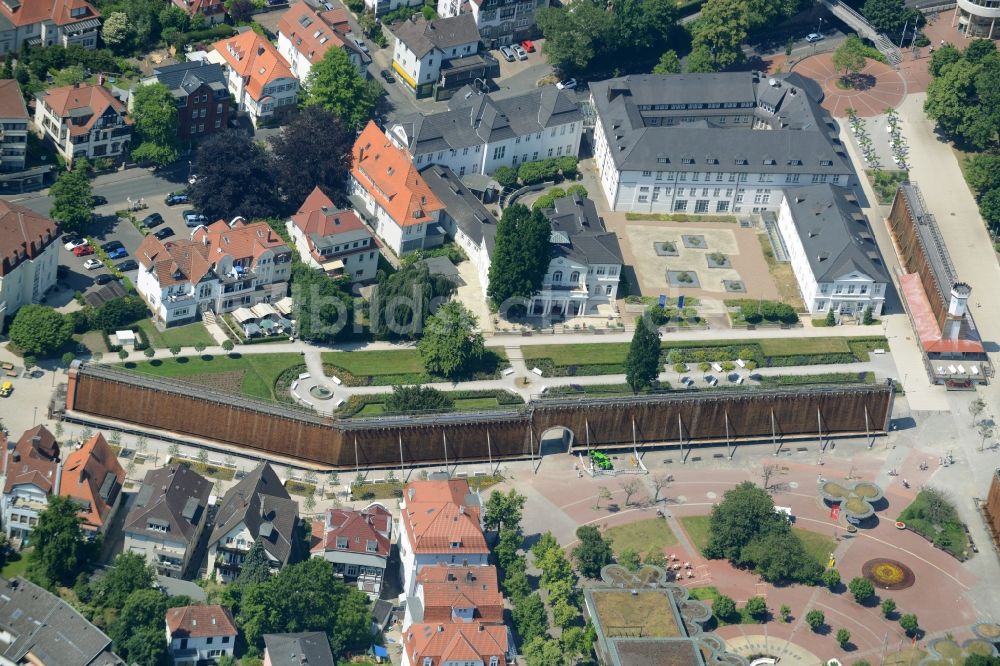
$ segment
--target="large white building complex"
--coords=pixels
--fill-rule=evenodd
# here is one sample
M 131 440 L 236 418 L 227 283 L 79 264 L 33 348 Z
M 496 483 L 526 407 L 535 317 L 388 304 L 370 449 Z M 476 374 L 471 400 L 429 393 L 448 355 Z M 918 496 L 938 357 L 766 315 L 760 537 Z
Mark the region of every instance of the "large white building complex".
M 881 314 L 890 278 L 876 244 L 867 220 L 854 194 L 844 188 L 826 184 L 789 189 L 784 195 L 778 213 L 778 227 L 806 307 L 810 313 L 821 314 L 831 310 L 841 315 L 859 315 L 870 306 L 874 317 Z
M 538 33 L 535 17 L 538 10 L 549 6 L 549 0 L 467 0 L 437 0 L 437 13 L 443 17 L 454 16 L 462 12 L 468 12 L 473 16 L 482 38 L 491 48 L 521 41 L 532 37 Z
M 13 316 L 20 306 L 31 303 L 38 303 L 55 284 L 57 277 L 59 227 L 57 223 L 27 208 L 0 200 L 0 328 L 6 319 Z
M 415 114 L 404 118 L 390 127 L 388 135 L 398 145 L 407 150 L 418 167 L 430 164 L 445 164 L 461 177 L 467 174 L 491 174 L 501 166 L 515 167 L 524 163 L 553 157 L 578 156 L 583 122 L 582 113 L 572 91 L 560 91 L 552 84 L 526 93 L 499 99 L 467 89 L 459 90 L 449 101 L 449 110 L 429 115 Z
M 822 93 L 816 84 L 795 74 L 768 78 L 753 72 L 736 73 L 629 76 L 591 83 L 591 96 L 597 119 L 594 132 L 595 156 L 603 191 L 611 207 L 617 211 L 712 213 L 750 213 L 777 209 L 782 199 L 781 190 L 798 185 L 826 183 L 844 186 L 855 186 L 851 165 L 832 118 L 818 105 Z
M 981 37 L 993 40 L 998 17 L 1000 19 L 1000 4 L 995 0 L 958 0 L 955 7 L 951 25 L 956 27 L 967 37 Z

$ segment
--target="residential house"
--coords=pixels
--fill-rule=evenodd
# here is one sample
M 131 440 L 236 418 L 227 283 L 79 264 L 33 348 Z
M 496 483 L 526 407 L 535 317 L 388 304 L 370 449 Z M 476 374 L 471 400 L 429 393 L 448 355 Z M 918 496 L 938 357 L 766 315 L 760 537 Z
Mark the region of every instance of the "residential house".
M 365 4 L 366 10 L 374 14 L 378 19 L 386 14 L 402 7 L 421 7 L 424 3 L 419 0 L 365 0 Z
M 592 105 L 595 111 L 594 151 L 601 187 L 613 210 L 664 213 L 746 213 L 778 210 L 782 199 L 781 191 L 794 186 L 824 183 L 851 187 L 857 183 L 844 146 L 840 143 L 836 124 L 819 103 L 822 94 L 816 83 L 795 73 L 770 77 L 754 72 L 666 75 L 635 75 L 594 82 L 590 85 Z
M 413 624 L 403 634 L 402 666 L 446 666 L 457 663 L 470 663 L 479 666 L 502 666 L 515 664 L 516 651 L 510 629 L 504 625 L 487 625 L 480 623 L 434 623 L 430 624 Z
M 420 174 L 436 197 L 442 202 L 443 207 L 439 215 L 439 222 L 446 232 L 466 254 L 475 268 L 483 293 L 487 292 L 491 259 L 494 250 L 497 225 L 497 220 L 483 205 L 480 199 L 462 183 L 461 179 L 447 166 L 434 164 L 421 169 Z
M 56 283 L 58 264 L 59 246 L 56 242 L 60 235 L 59 227 L 56 222 L 27 208 L 4 200 L 0 200 L 0 327 L 4 326 L 6 318 L 13 317 L 20 306 L 31 303 L 39 303 Z
M 445 164 L 461 177 L 470 174 L 491 174 L 501 166 L 517 168 L 521 164 L 549 158 L 578 155 L 583 128 L 583 116 L 573 91 L 557 89 L 553 84 L 518 95 L 498 99 L 466 88 L 450 99 L 448 110 L 436 113 L 407 115 L 390 127 L 388 135 L 398 146 L 407 150 L 418 168 L 428 164 Z
M 292 500 L 269 463 L 262 463 L 228 491 L 223 498 L 215 518 L 214 529 L 208 541 L 208 578 L 230 583 L 239 575 L 247 554 L 254 543 L 259 540 L 263 546 L 273 572 L 278 570 L 298 555 L 296 546 L 299 519 L 297 502 Z
M 266 38 L 249 29 L 232 37 L 216 42 L 213 50 L 208 57 L 209 61 L 223 65 L 226 73 L 228 88 L 238 109 L 247 115 L 255 128 L 271 120 L 277 113 L 294 107 L 298 100 L 299 83 L 286 60 Z
M 16 443 L 8 441 L 8 448 L 4 450 L 2 515 L 4 531 L 8 538 L 23 545 L 30 542 L 30 532 L 37 523 L 40 512 L 46 508 L 49 496 L 58 491 L 61 468 L 59 461 L 59 446 L 51 432 L 41 424 L 24 432 Z
M 503 597 L 498 587 L 497 569 L 493 566 L 456 566 L 441 564 L 425 566 L 416 576 L 416 593 L 406 598 L 406 610 L 402 627 L 404 634 L 411 624 L 459 623 L 503 624 Z
M 465 14 L 427 21 L 418 13 L 410 19 L 393 24 L 389 28 L 395 39 L 393 50 L 392 67 L 410 91 L 415 93 L 418 98 L 431 95 L 449 61 L 476 56 L 479 50 L 480 35 L 474 18 L 469 14 Z
M 380 238 L 398 255 L 441 245 L 444 239 L 444 231 L 436 222 L 443 205 L 430 189 L 406 153 L 391 142 L 376 124 L 371 120 L 354 144 L 350 190 L 356 210 L 363 213 Z
M 487 566 L 489 551 L 482 529 L 481 518 L 481 497 L 471 490 L 466 480 L 428 480 L 411 482 L 405 489 L 400 505 L 399 547 L 401 575 L 404 596 L 414 594 L 417 576 L 425 566 L 439 564 L 467 566 Z
M 321 9 L 314 6 L 307 0 L 298 0 L 283 13 L 278 24 L 278 53 L 289 63 L 293 73 L 300 83 L 306 81 L 312 67 L 322 59 L 330 48 L 341 48 L 363 77 L 367 77 L 367 66 L 371 61 L 371 57 L 364 53 L 350 37 L 351 29 L 348 19 L 349 13 L 342 5 L 329 9 Z
M 67 86 L 45 90 L 36 94 L 34 125 L 71 167 L 74 160 L 79 158 L 120 160 L 127 154 L 131 139 L 133 120 L 126 116 L 126 106 L 101 85 L 91 84 L 74 84 Z
M 879 252 L 872 231 L 855 195 L 845 188 L 825 184 L 787 189 L 777 215 L 777 225 L 807 310 L 813 314 L 824 314 L 831 310 L 840 315 L 860 316 L 869 306 L 874 317 L 882 313 L 886 292 L 891 279 Z
M 30 119 L 17 81 L 12 79 L 0 80 L 0 141 L 3 147 L 0 153 L 0 172 L 15 172 L 24 170 L 26 166 L 27 154 L 27 136 Z
M 59 45 L 65 47 L 75 44 L 89 49 L 96 48 L 100 25 L 100 14 L 87 0 L 4 0 L 0 5 L 0 55 L 20 52 L 24 44 L 33 47 Z
M 532 296 L 529 311 L 535 315 L 550 314 L 569 316 L 597 314 L 606 315 L 614 312 L 623 259 L 616 235 L 606 230 L 603 220 L 598 214 L 594 202 L 588 198 L 574 195 L 556 199 L 554 207 L 543 211 L 552 226 L 551 240 L 552 258 L 538 294 Z
M 15 578 L 0 578 L 0 662 L 6 666 L 125 666 L 124 662 L 113 653 L 111 639 L 60 597 L 19 576 Z
M 167 609 L 165 617 L 168 650 L 176 666 L 195 666 L 199 664 L 214 663 L 222 656 L 233 656 L 238 632 L 229 609 L 216 605 L 194 605 Z
M 187 466 L 173 464 L 166 467 L 150 470 L 146 474 L 124 523 L 124 552 L 139 553 L 155 568 L 157 575 L 175 578 L 184 577 L 207 522 L 212 483 Z
M 204 60 L 195 60 L 154 68 L 152 76 L 142 80 L 143 84 L 161 83 L 168 88 L 176 101 L 178 112 L 178 137 L 183 142 L 190 142 L 210 134 L 224 130 L 228 127 L 230 111 L 230 95 L 225 72 L 222 65 Z
M 265 647 L 263 666 L 334 666 L 335 662 L 330 647 L 329 640 L 324 632 L 297 632 L 299 633 L 267 634 L 263 636 Z
M 200 226 L 193 231 L 191 240 L 180 239 L 162 242 L 151 235 L 145 237 L 135 255 L 140 265 L 135 287 L 158 320 L 168 326 L 186 323 L 197 319 L 205 310 L 220 314 L 243 307 L 280 300 L 286 294 L 291 270 L 291 251 L 281 238 L 264 222 L 247 223 L 241 218 L 235 218 L 228 224 L 220 220 L 208 226 Z
M 186 12 L 192 17 L 199 15 L 203 16 L 209 24 L 214 24 L 221 23 L 225 18 L 225 9 L 224 2 L 220 0 L 172 0 L 173 4 Z
M 286 224 L 286 228 L 302 261 L 315 268 L 323 270 L 332 277 L 348 276 L 356 283 L 374 279 L 378 267 L 379 243 L 353 210 L 335 208 L 332 200 L 317 186 Z
M 437 0 L 437 11 L 440 17 L 448 17 L 467 12 L 473 16 L 482 39 L 493 49 L 535 37 L 538 33 L 535 17 L 538 10 L 549 6 L 549 0 Z
M 83 521 L 82 526 L 85 532 L 94 535 L 105 532 L 120 507 L 125 474 L 115 453 L 99 431 L 80 446 L 67 454 L 62 464 L 59 494 L 74 500 L 81 506 L 80 514 Z
M 374 503 L 359 511 L 340 509 L 329 509 L 323 519 L 312 522 L 312 538 L 311 556 L 325 559 L 333 564 L 336 572 L 350 582 L 356 581 L 357 587 L 374 600 L 379 597 L 392 542 L 392 515 L 382 504 Z

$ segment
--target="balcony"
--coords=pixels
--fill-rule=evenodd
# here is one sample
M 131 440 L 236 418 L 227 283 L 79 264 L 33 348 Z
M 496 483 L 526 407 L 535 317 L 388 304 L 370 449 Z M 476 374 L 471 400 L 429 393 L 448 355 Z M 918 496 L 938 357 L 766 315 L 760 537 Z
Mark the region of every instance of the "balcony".
M 578 284 L 544 283 L 541 287 L 541 291 L 545 291 L 576 292 L 580 292 L 586 294 L 586 290 L 582 285 Z

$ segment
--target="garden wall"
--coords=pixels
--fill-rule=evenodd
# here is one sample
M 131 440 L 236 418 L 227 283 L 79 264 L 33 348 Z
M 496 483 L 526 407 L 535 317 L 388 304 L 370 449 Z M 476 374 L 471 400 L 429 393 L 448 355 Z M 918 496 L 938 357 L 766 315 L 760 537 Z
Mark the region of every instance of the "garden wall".
M 824 436 L 885 433 L 891 411 L 894 389 L 888 384 L 782 389 L 755 389 L 617 397 L 576 397 L 532 401 L 521 410 L 339 420 L 292 407 L 254 401 L 181 382 L 145 377 L 104 366 L 85 364 L 69 372 L 66 410 L 221 442 L 261 452 L 345 468 L 399 464 L 401 455 L 406 463 L 479 460 L 527 456 L 537 453 L 540 436 L 548 429 L 561 426 L 572 430 L 578 447 L 607 445 L 637 443 L 668 444 L 725 441 L 727 434 L 734 441 L 770 441 L 773 427 L 779 437 L 817 437 L 820 428 Z

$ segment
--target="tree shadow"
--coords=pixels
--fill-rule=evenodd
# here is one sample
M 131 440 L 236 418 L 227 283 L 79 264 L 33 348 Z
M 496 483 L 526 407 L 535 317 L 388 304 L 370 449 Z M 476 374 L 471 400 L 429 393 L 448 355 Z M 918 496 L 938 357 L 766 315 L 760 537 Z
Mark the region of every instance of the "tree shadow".
M 154 367 L 158 367 L 162 366 L 162 360 L 153 358 L 149 361 L 150 365 Z
M 185 364 L 189 362 L 189 358 L 187 357 L 180 356 L 175 359 L 177 363 L 181 364 Z
M 214 356 L 210 354 L 203 354 L 199 357 L 204 361 L 212 361 L 214 358 Z

